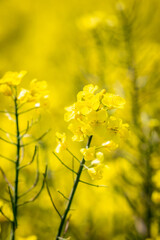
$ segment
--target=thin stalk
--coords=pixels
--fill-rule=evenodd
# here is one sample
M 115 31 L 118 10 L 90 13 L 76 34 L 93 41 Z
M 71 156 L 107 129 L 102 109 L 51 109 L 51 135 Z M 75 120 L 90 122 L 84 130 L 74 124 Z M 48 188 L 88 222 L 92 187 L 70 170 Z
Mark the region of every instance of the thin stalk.
M 74 183 L 69 199 L 68 203 L 63 216 L 62 217 L 59 227 L 58 232 L 56 238 L 56 240 L 58 240 L 62 233 L 63 228 L 65 223 L 65 221 L 67 217 L 68 213 L 70 210 L 71 205 L 76 191 L 78 185 L 80 181 L 81 174 L 85 163 L 85 159 L 83 157 L 82 160 L 80 164 L 79 169 L 77 173 L 76 179 L 75 179 Z M 86 148 L 89 148 L 91 143 L 92 137 L 91 135 L 88 140 L 88 142 Z
M 54 202 L 49 188 L 47 181 L 46 182 L 46 186 L 48 194 L 50 198 L 52 204 L 55 210 L 61 219 L 62 219 L 62 217 Z
M 14 99 L 15 111 L 16 129 L 16 133 L 17 145 L 16 143 L 17 149 L 16 161 L 15 168 L 15 189 L 13 199 L 13 210 L 14 220 L 12 224 L 11 239 L 11 240 L 15 240 L 15 231 L 18 225 L 17 219 L 18 201 L 18 197 L 19 173 L 20 155 L 20 138 L 19 121 L 18 107 L 17 98 L 17 92 L 16 90 L 16 95 Z
M 105 185 L 100 185 L 92 184 L 88 182 L 82 181 L 84 180 L 79 180 L 79 182 L 80 182 L 87 185 L 95 187 L 99 188 L 97 187 L 102 187 L 107 188 L 109 186 Z
M 145 195 L 145 202 L 144 200 L 143 204 L 145 207 L 145 212 L 144 216 L 141 216 L 144 220 L 147 230 L 147 232 L 145 238 L 149 239 L 150 237 L 151 239 L 151 230 L 152 214 L 152 206 L 151 202 L 152 190 L 153 188 L 151 178 L 152 180 L 152 170 L 150 164 L 152 149 L 150 141 L 149 141 L 146 136 L 144 132 L 143 134 L 142 123 L 139 117 L 141 113 L 140 97 L 139 92 L 138 82 L 137 81 L 138 77 L 137 68 L 136 70 L 134 51 L 132 35 L 132 26 L 129 22 L 129 20 L 123 11 L 121 11 L 121 17 L 122 23 L 125 42 L 126 46 L 125 47 L 128 54 L 128 61 L 127 66 L 130 73 L 132 85 L 132 96 L 131 100 L 132 106 L 132 119 L 135 129 L 134 129 L 136 134 L 139 138 L 139 142 L 138 149 L 140 153 L 140 157 L 139 162 L 143 164 L 144 174 L 140 172 L 140 174 L 144 181 L 142 190 L 144 195 Z M 144 143 L 147 146 L 145 150 L 143 147 Z
M 29 112 L 36 109 L 41 108 L 39 107 L 35 107 L 28 109 L 19 113 L 19 115 Z

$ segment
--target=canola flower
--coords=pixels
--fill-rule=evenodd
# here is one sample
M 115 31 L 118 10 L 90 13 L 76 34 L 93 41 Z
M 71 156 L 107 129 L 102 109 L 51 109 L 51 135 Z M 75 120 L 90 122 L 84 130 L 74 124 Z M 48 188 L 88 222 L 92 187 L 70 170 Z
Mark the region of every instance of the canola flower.
M 15 118 L 16 135 L 15 133 L 16 142 L 12 142 L 0 137 L 0 141 L 1 140 L 9 144 L 13 144 L 16 148 L 17 152 L 15 160 L 9 158 L 5 156 L 0 155 L 2 158 L 11 162 L 15 165 L 15 171 L 14 173 L 15 177 L 14 182 L 14 186 L 10 184 L 4 171 L 0 167 L 0 172 L 1 172 L 8 186 L 9 195 L 12 208 L 10 209 L 8 205 L 0 203 L 0 212 L 3 217 L 4 218 L 11 223 L 11 232 L 10 239 L 13 240 L 17 239 L 16 232 L 17 227 L 18 228 L 18 208 L 37 199 L 41 192 L 44 186 L 44 181 L 43 182 L 40 190 L 32 199 L 25 201 L 20 199 L 23 197 L 33 189 L 35 188 L 38 183 L 37 179 L 30 189 L 23 193 L 19 193 L 19 178 L 20 170 L 30 165 L 34 160 L 37 154 L 37 162 L 38 160 L 38 155 L 37 151 L 38 147 L 36 145 L 31 161 L 23 165 L 22 161 L 23 153 L 22 149 L 27 146 L 41 139 L 45 136 L 48 131 L 41 136 L 39 138 L 27 143 L 23 143 L 23 139 L 30 129 L 30 125 L 28 121 L 26 130 L 21 131 L 20 116 L 38 107 L 44 106 L 47 104 L 48 96 L 47 83 L 44 81 L 38 81 L 35 79 L 31 81 L 29 90 L 20 87 L 22 80 L 26 73 L 26 71 L 22 71 L 18 72 L 7 72 L 0 80 L 0 93 L 4 94 L 5 96 L 9 97 L 13 100 L 14 106 L 14 111 L 10 112 Z M 26 103 L 32 103 L 36 106 L 25 110 L 21 110 Z M 18 238 L 21 239 L 38 239 L 34 236 L 31 236 L 27 238 Z M 7 112 L 2 110 L 0 113 L 5 113 Z M 46 174 L 46 170 L 44 174 L 44 178 L 45 180 Z M 37 172 L 39 171 L 37 168 Z M 37 167 L 38 169 L 38 162 Z
M 60 151 L 65 150 L 67 147 L 66 138 L 66 134 L 64 133 L 62 134 L 58 132 L 57 131 L 56 136 L 58 144 L 55 150 L 56 153 L 60 153 Z
M 128 128 L 128 125 L 122 123 L 122 120 L 112 116 L 109 116 L 108 110 L 113 109 L 120 109 L 124 107 L 125 101 L 123 98 L 117 95 L 111 94 L 106 93 L 105 89 L 97 93 L 95 93 L 98 87 L 90 84 L 83 88 L 83 91 L 80 91 L 77 95 L 77 102 L 70 106 L 64 109 L 68 112 L 64 115 L 65 121 L 70 122 L 68 127 L 74 135 L 73 134 L 72 141 L 83 141 L 87 136 L 94 135 L 99 135 L 103 130 L 105 133 L 109 130 L 122 133 L 126 129 L 124 128 Z
M 127 137 L 129 130 L 128 124 L 123 124 L 122 120 L 110 115 L 109 110 L 114 109 L 122 109 L 125 104 L 125 100 L 121 97 L 115 94 L 107 93 L 105 89 L 101 90 L 100 92 L 96 92 L 98 87 L 91 84 L 84 86 L 83 91 L 80 91 L 77 95 L 77 101 L 72 105 L 64 109 L 68 112 L 64 115 L 65 121 L 70 122 L 68 128 L 73 134 L 72 141 L 85 141 L 86 137 L 93 136 L 101 136 L 102 132 L 106 136 L 104 140 L 107 140 L 102 145 L 98 147 L 94 146 L 87 149 L 83 147 L 80 151 L 83 155 L 85 161 L 91 161 L 96 159 L 96 148 L 106 149 L 109 153 L 117 148 L 118 148 L 118 144 L 112 140 L 118 137 Z M 88 170 L 90 177 L 91 173 L 95 172 L 95 177 L 92 176 L 91 178 L 95 180 L 102 178 L 102 170 L 105 165 L 100 163 L 103 161 L 101 161 L 95 166 Z
M 91 166 L 88 170 L 88 172 L 92 180 L 99 180 L 103 178 L 103 176 L 104 164 L 102 163 L 104 159 L 104 156 L 102 152 L 97 152 L 96 154 L 96 158 L 91 162 Z
M 35 106 L 39 107 L 38 106 L 47 104 L 49 94 L 46 81 L 38 81 L 37 79 L 33 79 L 30 83 L 30 88 L 29 90 L 22 88 L 20 89 L 19 93 L 17 93 L 17 89 L 21 83 L 22 82 L 22 78 L 26 75 L 27 72 L 26 71 L 23 71 L 19 72 L 7 72 L 0 80 L 0 93 L 2 93 L 6 96 L 10 96 L 14 98 L 16 94 L 18 104 L 30 103 L 31 102 L 35 103 Z
M 118 148 L 118 141 L 122 138 L 127 138 L 129 133 L 129 128 L 128 124 L 124 124 L 122 120 L 112 115 L 112 109 L 122 109 L 125 104 L 125 100 L 121 97 L 117 95 L 111 93 L 107 93 L 105 89 L 98 92 L 97 93 L 98 87 L 91 84 L 87 84 L 77 95 L 77 101 L 70 106 L 65 108 L 66 112 L 64 116 L 64 120 L 69 123 L 68 128 L 73 134 L 72 139 L 74 141 L 81 142 L 85 142 L 88 138 L 88 142 L 85 148 L 81 148 L 80 152 L 82 155 L 82 159 L 81 161 L 69 150 L 67 142 L 66 134 L 56 133 L 57 141 L 58 144 L 55 150 L 54 154 L 59 161 L 69 170 L 76 174 L 76 178 L 74 182 L 67 206 L 62 216 L 55 207 L 55 209 L 58 213 L 61 219 L 56 239 L 58 240 L 62 234 L 63 228 L 75 194 L 77 187 L 80 182 L 86 184 L 97 187 L 103 186 L 105 185 L 98 185 L 86 182 L 81 179 L 83 168 L 88 170 L 87 171 L 92 180 L 99 180 L 103 178 L 104 168 L 106 167 L 104 157 L 104 151 L 111 152 Z M 63 151 L 68 151 L 71 156 L 79 162 L 79 168 L 77 172 L 75 171 L 62 161 L 58 155 L 56 155 Z M 93 137 L 96 141 L 96 137 L 102 139 L 101 145 L 96 146 L 92 146 L 92 141 Z

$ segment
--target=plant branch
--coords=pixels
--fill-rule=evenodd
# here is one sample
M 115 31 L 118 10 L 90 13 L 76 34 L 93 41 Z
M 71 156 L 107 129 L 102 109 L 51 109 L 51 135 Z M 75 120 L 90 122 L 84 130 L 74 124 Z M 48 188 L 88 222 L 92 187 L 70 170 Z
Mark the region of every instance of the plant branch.
M 9 187 L 13 190 L 14 190 L 14 188 L 7 178 L 2 168 L 0 166 L 0 170 L 3 176 L 5 181 Z
M 47 165 L 46 167 L 44 175 L 43 173 L 44 178 L 42 184 L 42 185 L 39 191 L 34 197 L 29 200 L 22 203 L 17 206 L 19 207 L 24 206 L 26 204 L 33 202 L 38 198 L 42 191 L 45 185 L 47 172 Z
M 107 188 L 109 186 L 105 185 L 98 185 L 94 184 L 81 180 L 78 181 L 80 182 L 94 187 L 102 187 Z
M 22 169 L 32 164 L 35 158 L 38 148 L 38 146 L 35 146 L 34 152 L 32 157 L 31 161 L 24 165 L 19 167 L 19 169 Z
M 44 138 L 48 133 L 49 132 L 52 130 L 50 129 L 48 130 L 44 133 L 38 138 L 34 139 L 34 140 L 29 142 L 25 144 L 22 144 L 21 147 L 24 147 L 29 145 L 35 142 L 37 142 L 41 140 L 43 139 L 41 138 Z
M 20 112 L 19 111 L 19 115 L 21 115 L 25 113 L 29 112 L 36 109 L 41 108 L 39 107 L 35 107 L 31 108 L 27 110 Z
M 68 148 L 67 149 L 66 147 L 66 151 L 75 159 L 80 163 L 82 162 L 71 152 Z
M 15 94 L 14 101 L 15 111 L 16 129 L 16 135 L 17 143 L 15 144 L 17 147 L 16 161 L 15 168 L 15 189 L 13 198 L 11 194 L 10 198 L 11 197 L 13 213 L 14 220 L 13 220 L 11 232 L 11 240 L 15 240 L 15 232 L 18 225 L 17 217 L 18 213 L 18 199 L 19 181 L 19 173 L 20 155 L 20 138 L 19 121 L 18 107 L 17 96 L 17 89 L 15 86 Z
M 39 181 L 39 168 L 38 155 L 37 158 L 37 171 L 35 181 L 31 187 L 26 191 L 20 195 L 19 194 L 19 198 L 23 197 L 25 195 L 35 188 L 37 185 Z
M 22 139 L 27 133 L 29 131 L 30 125 L 29 126 L 29 121 L 27 121 L 27 126 L 24 132 L 24 134 L 22 134 L 20 138 Z
M 4 113 L 5 114 L 7 113 L 12 114 L 16 114 L 14 112 L 10 112 L 1 110 L 0 113 Z
M 70 195 L 68 204 L 66 208 L 63 216 L 62 217 L 59 227 L 58 232 L 56 238 L 56 240 L 58 240 L 61 235 L 65 222 L 66 219 L 69 211 L 70 211 L 70 209 L 74 196 L 79 182 L 81 175 L 85 162 L 85 161 L 84 157 L 83 157 L 81 162 L 79 168 L 74 184 Z M 86 148 L 89 148 L 92 140 L 92 136 L 90 136 L 88 140 L 88 142 Z
M 63 166 L 64 166 L 69 170 L 74 173 L 77 174 L 77 172 L 72 169 L 65 164 L 58 156 L 55 152 L 52 152 L 55 156 L 60 162 Z
M 68 199 L 61 191 L 57 190 L 57 192 L 63 196 L 63 198 L 67 200 L 68 201 L 69 201 L 69 197 Z
M 5 130 L 1 128 L 0 127 L 0 131 L 6 134 L 8 134 L 14 137 L 17 137 L 12 133 L 8 132 Z
M 1 137 L 0 136 L 0 140 L 1 140 L 7 143 L 17 146 L 17 144 L 13 142 L 11 142 Z
M 52 204 L 55 210 L 61 219 L 62 219 L 62 217 L 55 204 L 51 195 L 49 187 L 47 181 L 46 182 L 46 186 L 48 194 L 50 198 Z
M 0 157 L 9 161 L 13 163 L 15 163 L 15 161 L 11 159 L 0 154 Z
M 34 120 L 32 119 L 30 124 L 29 127 L 28 132 L 32 127 L 33 125 L 39 122 L 40 118 L 40 116 L 38 119 Z M 21 133 L 26 132 L 27 129 L 28 128 L 24 129 L 19 133 L 23 134 Z

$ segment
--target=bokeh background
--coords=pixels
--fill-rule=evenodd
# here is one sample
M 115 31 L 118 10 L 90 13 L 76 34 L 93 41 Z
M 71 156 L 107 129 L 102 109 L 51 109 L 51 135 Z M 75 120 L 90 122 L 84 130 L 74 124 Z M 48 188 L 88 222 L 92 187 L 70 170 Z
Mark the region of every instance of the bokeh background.
M 55 133 L 57 131 L 69 133 L 67 129 L 67 125 L 64 121 L 64 107 L 69 105 L 75 101 L 77 92 L 81 90 L 85 84 L 92 83 L 111 92 L 118 94 L 126 99 L 126 106 L 119 114 L 125 122 L 129 123 L 131 133 L 129 138 L 122 143 L 119 150 L 112 154 L 105 154 L 105 162 L 109 167 L 106 171 L 104 178 L 97 183 L 106 184 L 108 188 L 95 188 L 84 185 L 79 186 L 70 214 L 69 228 L 66 235 L 76 240 L 142 240 L 147 239 L 160 240 L 160 149 L 159 145 L 160 139 L 160 34 L 160 0 L 125 0 L 121 2 L 115 1 L 75 0 L 69 1 L 61 0 L 57 1 L 29 0 L 0 0 L 0 76 L 2 77 L 6 71 L 14 71 L 27 70 L 28 74 L 24 78 L 22 85 L 27 88 L 30 81 L 34 78 L 47 81 L 50 94 L 50 103 L 41 114 L 41 118 L 33 127 L 28 138 L 32 135 L 37 137 L 51 127 L 51 132 L 39 143 L 40 147 L 39 159 L 40 163 L 40 181 L 37 187 L 25 197 L 25 200 L 33 197 L 40 187 L 46 161 L 49 168 L 48 179 L 52 195 L 58 207 L 62 213 L 66 203 L 64 199 L 56 190 L 60 190 L 67 196 L 72 188 L 73 177 L 55 158 L 52 153 L 56 146 Z M 19 240 L 32 238 L 42 240 L 55 238 L 59 220 L 52 206 L 45 188 L 39 198 L 34 202 L 19 209 L 19 226 L 17 234 Z M 20 178 L 20 191 L 25 191 L 34 181 L 36 174 L 36 163 L 22 171 Z M 8 131 L 14 131 L 14 123 L 9 115 L 0 114 L 0 127 Z M 0 215 L 0 240 L 8 239 L 10 224 Z M 0 164 L 10 181 L 14 181 L 14 170 L 12 164 L 0 158 Z M 13 148 L 0 141 L 0 153 L 12 158 L 15 153 Z M 39 112 L 32 112 L 21 118 L 21 129 L 25 128 L 28 120 L 39 119 Z M 0 95 L 0 110 L 12 109 L 11 102 L 8 98 Z M 0 201 L 4 202 L 3 197 L 7 198 L 7 188 L 2 176 L 0 176 Z M 23 162 L 27 161 L 31 158 L 34 145 L 25 149 Z M 78 143 L 70 143 L 72 151 L 79 156 L 79 148 L 83 147 Z M 65 160 L 69 165 L 70 161 L 69 155 L 64 155 Z M 5 203 L 6 211 L 9 215 L 9 204 Z M 84 180 L 91 181 L 88 176 L 84 174 Z M 1 132 L 1 137 L 5 134 Z

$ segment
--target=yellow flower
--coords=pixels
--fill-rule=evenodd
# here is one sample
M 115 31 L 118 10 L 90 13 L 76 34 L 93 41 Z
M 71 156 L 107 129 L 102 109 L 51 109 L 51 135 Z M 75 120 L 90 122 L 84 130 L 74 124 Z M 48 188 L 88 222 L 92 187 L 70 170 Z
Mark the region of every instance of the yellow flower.
M 26 71 L 22 71 L 20 72 L 8 72 L 4 75 L 2 79 L 0 79 L 0 84 L 7 84 L 11 86 L 16 86 L 20 84 L 22 79 L 27 72 Z
M 77 95 L 77 101 L 82 101 L 89 100 L 93 95 L 98 88 L 97 84 L 95 87 L 93 84 L 89 84 L 89 85 L 84 86 L 83 91 L 80 91 Z
M 22 88 L 18 96 L 18 100 L 22 103 L 29 102 L 31 99 L 32 98 L 29 90 Z
M 57 131 L 56 136 L 58 144 L 55 150 L 55 152 L 59 153 L 61 150 L 65 150 L 67 147 L 66 138 L 66 134 L 64 133 L 62 134 L 58 132 Z
M 90 106 L 91 109 L 96 111 L 97 110 L 99 109 L 100 104 L 100 100 L 99 95 L 95 94 L 97 95 L 93 95 L 87 102 L 89 107 Z
M 27 90 L 22 88 L 19 94 L 18 99 L 21 103 L 33 102 L 37 103 L 34 105 L 38 107 L 41 105 L 47 105 L 48 101 L 48 96 L 49 98 L 47 87 L 47 83 L 44 81 L 38 81 L 37 79 L 33 79 L 30 84 L 30 90 Z
M 160 204 L 160 192 L 154 191 L 152 194 L 152 201 L 157 204 Z
M 96 157 L 91 163 L 91 168 L 88 169 L 88 172 L 92 180 L 98 180 L 102 178 L 103 176 L 103 170 L 105 166 L 105 165 L 101 163 L 104 159 L 104 156 L 102 152 L 98 152 L 96 153 Z
M 106 125 L 108 118 L 108 114 L 106 110 L 104 109 L 102 109 L 98 111 L 93 111 L 87 115 L 86 120 L 87 124 L 88 122 L 91 128 L 90 131 L 91 135 L 103 136 L 106 135 L 107 131 Z
M 86 94 L 89 93 L 94 94 L 95 92 L 98 88 L 98 86 L 96 85 L 94 86 L 93 84 L 89 84 L 84 86 L 83 90 Z
M 102 162 L 104 159 L 104 154 L 101 152 L 97 152 L 96 154 L 96 158 L 97 160 Z M 93 162 L 92 163 L 93 165 Z
M 82 148 L 80 151 L 83 155 L 85 160 L 87 161 L 91 161 L 91 160 L 95 159 L 95 147 L 91 147 L 87 149 L 86 148 Z
M 115 132 L 116 132 L 121 128 L 122 124 L 122 120 L 113 116 L 112 115 L 109 119 L 107 128 L 110 130 L 114 131 Z
M 65 109 L 67 112 L 66 114 L 65 112 L 64 119 L 67 123 L 68 122 L 73 119 L 75 118 L 76 114 L 75 102 L 74 104 L 70 106 L 65 108 Z
M 28 100 L 31 102 L 35 102 L 40 104 L 38 105 L 46 105 L 46 103 L 48 99 L 49 95 L 48 97 L 47 82 L 45 81 L 38 81 L 37 79 L 33 79 L 30 84 L 30 90 L 31 98 Z
M 6 96 L 11 96 L 12 95 L 12 91 L 11 87 L 6 84 L 1 84 L 0 87 L 0 93 L 2 93 Z
M 70 106 L 65 108 L 65 109 L 67 112 L 66 114 L 65 112 L 64 119 L 67 123 L 68 122 L 72 120 L 73 119 L 81 119 L 85 116 L 84 115 L 88 114 L 91 110 L 92 109 L 88 107 L 84 101 L 79 101 L 81 102 L 77 102 Z
M 67 111 L 67 112 L 64 117 L 65 121 L 71 121 L 69 120 L 80 118 L 80 119 L 84 116 L 88 115 L 92 110 L 97 110 L 100 104 L 99 97 L 95 95 L 94 96 L 94 91 L 98 90 L 97 89 L 96 85 L 95 88 L 92 84 L 84 87 L 83 91 L 79 92 L 77 96 L 77 102 L 70 106 L 64 109 Z
M 112 109 L 116 108 L 120 109 L 123 108 L 125 103 L 126 103 L 124 99 L 121 97 L 120 96 L 109 93 L 106 93 L 103 98 L 102 101 L 102 102 L 108 109 Z
M 45 81 L 38 81 L 37 79 L 33 79 L 30 84 L 30 89 L 32 96 L 36 96 L 37 95 L 46 93 L 46 94 L 48 93 L 47 86 L 47 82 Z
M 90 113 L 92 110 L 92 108 L 88 105 L 90 104 L 86 104 L 88 103 L 84 101 L 80 101 L 76 103 L 75 106 L 77 113 L 78 114 L 86 115 Z
M 102 164 L 98 161 L 96 162 L 95 160 L 93 163 L 94 167 L 89 168 L 88 171 L 89 174 L 92 180 L 99 180 L 103 178 L 103 174 L 104 164 Z
M 76 119 L 72 120 L 72 121 L 68 127 L 68 129 L 75 135 L 72 138 L 73 141 L 83 141 L 86 136 L 89 135 L 90 130 L 90 126 L 86 123 L 82 121 L 79 119 Z
M 87 85 L 83 88 L 83 91 L 80 91 L 77 95 L 77 103 L 79 102 L 83 102 L 83 104 L 84 104 L 91 110 L 89 111 L 93 110 L 97 110 L 100 104 L 99 97 L 96 93 L 96 95 L 94 95 L 95 92 L 98 88 L 98 86 L 95 86 L 91 84 Z
M 117 144 L 111 140 L 112 141 L 108 141 L 102 144 L 103 147 L 109 152 L 113 151 L 118 148 L 118 144 Z
M 115 133 L 118 133 L 121 127 L 120 136 L 122 137 L 126 135 L 127 129 L 127 125 L 122 125 L 122 120 L 111 116 L 108 120 L 108 115 L 106 107 L 102 103 L 107 95 L 105 89 L 104 89 L 97 93 L 95 93 L 99 87 L 92 85 L 94 84 L 90 84 L 83 87 L 83 91 L 80 91 L 77 95 L 77 100 L 74 104 L 64 109 L 67 111 L 64 116 L 65 121 L 71 122 L 68 128 L 71 130 L 74 135 L 72 139 L 74 141 L 83 141 L 86 136 L 97 135 L 102 137 L 107 135 L 111 139 L 115 137 L 120 137 Z M 119 108 L 121 108 L 125 101 L 121 97 L 111 94 L 107 96 L 113 96 L 110 98 L 110 104 L 112 101 L 112 106 Z
M 108 115 L 106 110 L 102 109 L 98 111 L 92 111 L 92 112 L 88 114 L 87 118 L 88 122 L 92 123 L 93 124 L 98 124 L 106 122 L 107 118 L 108 120 Z
M 68 127 L 68 128 L 74 135 L 72 138 L 73 141 L 83 141 L 85 136 L 84 137 L 83 128 L 83 122 L 82 122 L 78 120 L 73 120 L 72 122 Z
M 106 89 L 102 89 L 99 93 L 95 94 L 99 97 L 100 102 L 101 101 L 106 93 Z

